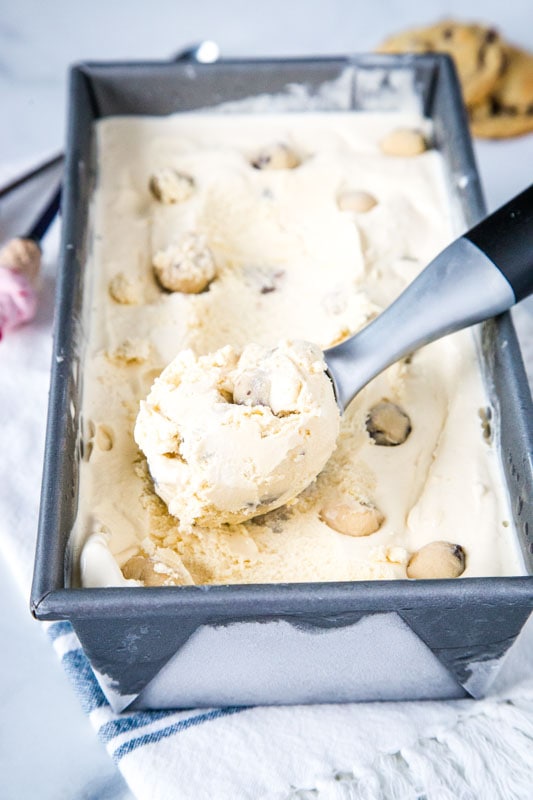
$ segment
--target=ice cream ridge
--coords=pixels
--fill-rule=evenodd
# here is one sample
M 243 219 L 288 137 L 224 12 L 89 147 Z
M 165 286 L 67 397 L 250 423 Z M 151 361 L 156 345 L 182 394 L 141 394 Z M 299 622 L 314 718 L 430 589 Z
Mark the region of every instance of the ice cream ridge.
M 87 270 L 82 442 L 79 508 L 72 539 L 82 585 L 171 585 L 436 578 L 518 574 L 522 571 L 494 445 L 491 415 L 480 375 L 472 333 L 465 330 L 423 348 L 389 368 L 364 388 L 340 417 L 322 351 L 361 329 L 387 306 L 454 235 L 441 156 L 430 147 L 430 124 L 413 113 L 321 112 L 283 114 L 183 114 L 165 118 L 114 117 L 97 123 L 98 181 L 93 204 L 92 248 Z

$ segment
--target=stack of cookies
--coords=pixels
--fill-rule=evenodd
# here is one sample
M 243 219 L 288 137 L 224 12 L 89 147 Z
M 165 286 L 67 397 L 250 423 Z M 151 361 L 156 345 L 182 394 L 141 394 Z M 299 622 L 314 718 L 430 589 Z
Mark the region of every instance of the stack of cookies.
M 410 52 L 415 53 L 437 52 L 446 53 L 454 59 L 461 84 L 473 134 L 478 137 L 499 139 L 516 136 L 533 131 L 533 54 L 505 42 L 495 29 L 477 24 L 466 24 L 446 20 L 432 26 L 408 30 L 390 37 L 379 46 L 378 51 L 384 53 Z

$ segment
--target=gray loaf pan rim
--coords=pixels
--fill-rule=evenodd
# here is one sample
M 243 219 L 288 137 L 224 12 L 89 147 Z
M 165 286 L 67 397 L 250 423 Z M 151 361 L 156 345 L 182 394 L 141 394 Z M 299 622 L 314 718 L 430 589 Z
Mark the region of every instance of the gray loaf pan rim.
M 447 642 L 451 619 L 476 611 L 476 619 L 498 612 L 502 638 L 515 639 L 533 605 L 533 505 L 533 471 L 530 458 L 533 448 L 533 405 L 511 317 L 507 313 L 482 325 L 480 341 L 488 373 L 486 381 L 501 422 L 500 440 L 502 464 L 508 485 L 513 515 L 529 576 L 420 581 L 405 580 L 287 584 L 162 587 L 69 588 L 69 540 L 76 506 L 77 460 L 79 455 L 78 418 L 76 405 L 81 379 L 76 353 L 79 342 L 83 268 L 86 254 L 86 210 L 93 179 L 90 128 L 93 119 L 126 102 L 128 113 L 147 113 L 134 107 L 136 92 L 154 90 L 148 108 L 161 101 L 158 87 L 176 83 L 175 95 L 160 114 L 180 109 L 180 91 L 199 77 L 216 84 L 222 74 L 234 79 L 243 97 L 251 75 L 268 84 L 275 75 L 283 85 L 305 76 L 327 80 L 349 66 L 356 70 L 414 71 L 424 100 L 423 110 L 430 115 L 437 101 L 443 110 L 435 123 L 435 137 L 449 151 L 445 153 L 469 226 L 483 216 L 485 209 L 455 71 L 448 56 L 411 56 L 359 55 L 345 58 L 237 60 L 208 65 L 171 64 L 167 62 L 79 64 L 71 69 L 61 260 L 57 287 L 51 384 L 37 547 L 30 605 L 33 615 L 40 620 L 69 620 L 82 626 L 99 624 L 103 630 L 115 620 L 160 620 L 171 617 L 222 624 L 243 620 L 285 619 L 326 626 L 342 626 L 352 614 L 396 611 L 407 616 L 419 613 L 433 614 L 436 621 L 444 609 L 452 615 L 443 624 L 443 647 L 457 648 L 457 633 Z M 475 625 L 464 632 L 464 646 L 477 645 L 484 636 Z M 121 101 L 121 86 L 132 91 Z M 137 88 L 145 80 L 146 88 Z

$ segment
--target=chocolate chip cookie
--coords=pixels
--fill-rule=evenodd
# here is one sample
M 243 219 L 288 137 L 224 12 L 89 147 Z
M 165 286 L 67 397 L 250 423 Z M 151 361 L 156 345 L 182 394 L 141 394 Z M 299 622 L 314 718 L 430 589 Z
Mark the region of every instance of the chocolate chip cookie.
M 523 134 L 533 130 L 533 55 L 523 50 L 510 46 L 506 50 L 506 64 L 505 69 L 486 99 L 470 109 L 471 128 L 474 135 L 483 138 L 504 138 Z
M 477 104 L 488 96 L 505 66 L 505 47 L 497 31 L 492 28 L 476 24 L 463 24 L 448 19 L 432 26 L 413 29 L 391 36 L 380 45 L 378 52 L 387 53 L 410 52 L 416 53 L 439 52 L 448 54 L 454 59 L 463 91 L 465 103 L 469 106 Z

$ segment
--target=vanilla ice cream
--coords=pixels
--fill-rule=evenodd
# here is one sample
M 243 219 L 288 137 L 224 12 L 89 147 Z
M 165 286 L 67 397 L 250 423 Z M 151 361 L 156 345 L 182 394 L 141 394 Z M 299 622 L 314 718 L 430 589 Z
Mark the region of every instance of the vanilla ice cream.
M 494 433 L 470 330 L 454 334 L 417 351 L 373 380 L 352 402 L 340 422 L 319 350 L 340 342 L 377 316 L 455 235 L 440 155 L 426 146 L 432 135 L 427 121 L 405 113 L 306 113 L 280 114 L 185 114 L 167 118 L 109 118 L 97 123 L 98 182 L 93 202 L 92 243 L 85 286 L 87 337 L 84 355 L 79 509 L 72 541 L 84 586 L 257 583 L 521 574 L 522 570 L 492 437 Z M 315 472 L 319 477 L 286 504 L 301 476 L 310 481 Z

